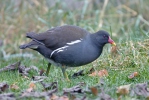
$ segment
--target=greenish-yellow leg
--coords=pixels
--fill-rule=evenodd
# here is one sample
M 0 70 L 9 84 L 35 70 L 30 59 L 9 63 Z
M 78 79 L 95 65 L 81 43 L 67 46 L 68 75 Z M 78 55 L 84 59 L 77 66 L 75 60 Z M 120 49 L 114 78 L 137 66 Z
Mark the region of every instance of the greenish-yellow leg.
M 46 76 L 48 76 L 50 70 L 51 64 L 52 63 L 48 63 L 48 66 L 46 72 Z
M 70 81 L 66 72 L 66 68 L 67 67 L 63 66 L 61 67 L 64 78 L 68 81 Z

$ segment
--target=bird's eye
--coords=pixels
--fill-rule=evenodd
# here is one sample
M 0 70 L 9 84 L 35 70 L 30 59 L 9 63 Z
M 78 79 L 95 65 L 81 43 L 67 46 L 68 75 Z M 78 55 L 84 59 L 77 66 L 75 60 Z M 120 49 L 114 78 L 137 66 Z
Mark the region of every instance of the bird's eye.
M 108 36 L 104 35 L 103 36 L 104 38 L 108 38 Z

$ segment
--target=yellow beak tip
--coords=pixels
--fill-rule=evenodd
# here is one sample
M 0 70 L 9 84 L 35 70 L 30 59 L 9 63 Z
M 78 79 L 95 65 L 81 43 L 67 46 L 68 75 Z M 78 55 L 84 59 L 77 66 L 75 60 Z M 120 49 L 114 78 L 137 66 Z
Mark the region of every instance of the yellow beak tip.
M 112 45 L 116 46 L 116 43 L 114 42 L 113 41 Z

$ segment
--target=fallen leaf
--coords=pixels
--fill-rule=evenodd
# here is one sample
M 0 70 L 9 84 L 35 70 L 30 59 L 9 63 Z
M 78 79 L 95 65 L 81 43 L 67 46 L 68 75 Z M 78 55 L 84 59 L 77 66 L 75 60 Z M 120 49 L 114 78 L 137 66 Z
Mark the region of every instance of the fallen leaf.
M 0 72 L 13 70 L 17 70 L 20 65 L 20 62 L 15 62 L 17 63 L 12 64 L 0 69 Z
M 125 95 L 129 94 L 129 92 L 131 84 L 127 84 L 129 85 L 125 85 L 117 87 L 117 89 L 116 93 L 120 95 Z
M 24 76 L 28 75 L 29 74 L 25 71 L 26 67 L 27 66 L 21 66 L 23 65 L 19 66 L 18 70 L 20 74 Z
M 134 72 L 132 73 L 127 77 L 130 79 L 132 79 L 138 76 L 139 76 L 138 72 Z
M 83 93 L 83 89 L 80 87 L 84 85 L 83 81 L 82 83 L 80 83 L 77 85 L 70 88 L 63 88 L 64 94 L 71 93 Z
M 149 92 L 147 88 L 148 87 L 148 83 L 141 83 L 137 84 L 134 88 L 134 91 L 137 96 L 142 96 L 148 98 L 149 98 Z
M 39 72 L 38 68 L 35 66 L 28 67 L 24 66 L 19 66 L 19 73 L 24 76 L 28 76 L 30 70 L 32 69 L 38 72 Z
M 99 95 L 98 94 L 98 92 L 97 87 L 91 87 L 90 89 L 95 96 Z
M 105 69 L 102 70 L 98 72 L 98 76 L 103 77 L 104 76 L 108 76 L 108 71 Z
M 2 92 L 6 91 L 9 87 L 9 85 L 7 83 L 3 82 L 4 83 L 0 83 L 0 92 Z
M 29 85 L 29 88 L 34 88 L 34 90 L 36 86 L 35 85 L 32 81 Z
M 18 90 L 19 88 L 15 83 L 11 85 L 10 84 L 10 88 L 14 90 Z
M 25 67 L 27 66 L 19 66 L 19 73 L 24 76 L 28 76 L 30 70 L 32 69 L 38 72 L 39 72 L 38 68 L 35 66 Z
M 32 92 L 35 88 L 36 87 L 34 83 L 31 82 L 29 85 L 29 88 L 25 91 L 28 92 Z
M 108 76 L 108 71 L 106 69 L 102 69 L 104 70 L 101 70 L 97 72 L 96 71 L 91 74 L 88 75 L 90 76 L 97 76 L 101 77 Z
M 53 93 L 57 92 L 58 89 L 56 87 L 55 89 L 44 92 L 28 92 L 24 91 L 19 98 L 19 99 L 24 98 L 34 97 L 35 98 L 41 98 L 46 97 L 44 98 L 49 97 L 49 100 L 50 100 L 50 95 L 51 97 Z

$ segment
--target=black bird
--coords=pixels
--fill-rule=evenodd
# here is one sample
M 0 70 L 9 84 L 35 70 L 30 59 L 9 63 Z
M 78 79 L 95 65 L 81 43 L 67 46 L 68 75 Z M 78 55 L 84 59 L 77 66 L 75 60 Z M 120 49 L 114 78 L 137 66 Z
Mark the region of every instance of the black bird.
M 49 62 L 46 74 L 48 75 L 50 68 L 51 64 L 53 64 L 61 67 L 63 74 L 66 79 L 68 79 L 68 77 L 65 71 L 67 67 L 72 67 L 81 66 L 90 63 L 95 60 L 101 55 L 103 48 L 106 43 L 110 43 L 111 44 L 116 45 L 115 43 L 110 37 L 108 32 L 101 30 L 95 33 L 92 33 L 92 34 L 85 30 L 77 26 L 67 25 L 63 25 L 65 26 L 59 26 L 51 29 L 39 34 L 33 33 L 35 32 L 30 32 L 26 34 L 26 38 L 27 37 L 33 40 L 32 41 L 26 44 L 20 46 L 20 49 L 30 48 L 36 51 L 37 51 L 46 58 Z

